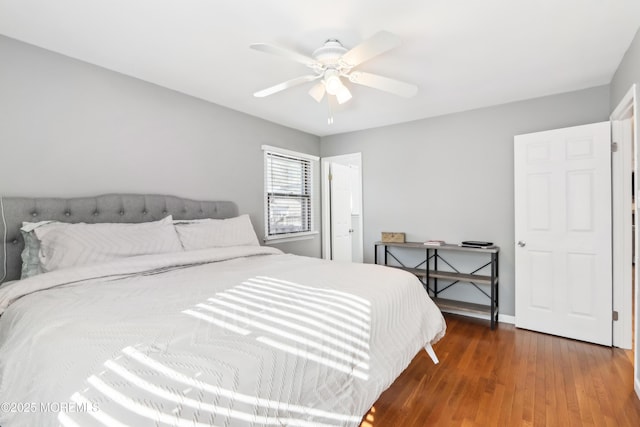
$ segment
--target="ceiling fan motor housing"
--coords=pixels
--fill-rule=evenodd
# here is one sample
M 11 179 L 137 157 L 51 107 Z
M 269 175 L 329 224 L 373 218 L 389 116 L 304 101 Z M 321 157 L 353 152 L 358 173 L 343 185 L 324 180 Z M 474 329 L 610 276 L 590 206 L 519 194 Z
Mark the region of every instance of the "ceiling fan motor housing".
M 323 46 L 315 50 L 312 55 L 315 60 L 327 66 L 337 66 L 340 58 L 348 51 L 337 39 L 328 39 Z

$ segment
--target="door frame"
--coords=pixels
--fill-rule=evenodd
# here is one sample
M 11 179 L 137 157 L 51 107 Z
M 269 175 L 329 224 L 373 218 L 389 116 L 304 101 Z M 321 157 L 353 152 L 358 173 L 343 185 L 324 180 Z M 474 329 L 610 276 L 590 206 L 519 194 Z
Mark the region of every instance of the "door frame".
M 625 132 L 629 129 L 623 129 L 622 120 L 633 114 L 637 114 L 635 107 L 635 85 L 633 85 L 612 113 L 610 117 L 612 125 L 612 141 L 618 144 L 617 152 L 612 154 L 612 183 L 613 249 L 613 310 L 618 311 L 618 321 L 613 321 L 613 346 L 625 349 L 632 349 L 632 305 L 631 296 L 632 264 L 628 262 L 632 256 L 632 238 L 633 228 L 629 213 L 632 208 L 630 195 L 631 191 L 631 184 L 629 177 L 633 169 L 633 162 L 632 153 L 637 151 L 637 144 L 635 133 L 631 135 L 631 139 L 625 136 Z M 636 262 L 638 255 L 636 251 Z
M 627 215 L 631 204 L 629 196 L 629 182 L 627 177 L 627 185 L 613 185 L 612 212 L 614 224 L 613 231 L 613 258 L 614 262 L 613 281 L 614 310 L 618 311 L 619 317 L 617 322 L 613 321 L 613 346 L 629 349 L 632 347 L 632 320 L 635 316 L 634 380 L 635 393 L 640 397 L 640 353 L 637 348 L 640 343 L 640 320 L 638 315 L 640 298 L 639 285 L 639 238 L 638 227 L 633 231 L 632 224 Z M 639 113 L 638 109 L 636 84 L 633 84 L 617 106 L 610 115 L 612 126 L 612 141 L 617 142 L 620 156 L 613 156 L 612 165 L 612 183 L 624 184 L 624 180 L 630 171 L 630 165 L 635 164 L 635 170 L 640 164 L 638 160 L 639 154 L 638 139 Z M 635 233 L 635 261 L 636 265 L 635 280 L 635 314 L 632 312 L 631 289 L 629 285 L 632 267 L 627 263 L 615 263 L 616 259 L 631 259 L 631 233 Z M 634 127 L 630 141 L 620 136 L 623 131 L 620 121 L 626 118 L 633 114 Z M 637 223 L 638 220 L 638 207 L 640 192 L 638 186 L 638 173 L 635 173 L 635 196 L 636 206 L 634 212 Z M 635 158 L 631 157 L 634 152 Z
M 358 173 L 360 188 L 359 209 L 360 215 L 359 223 L 360 237 L 357 243 L 360 247 L 362 254 L 364 250 L 363 209 L 362 190 L 363 181 L 362 178 L 362 156 L 361 152 L 321 158 L 321 193 L 322 247 L 322 259 L 331 259 L 331 232 L 330 199 L 329 172 L 329 163 L 340 163 L 344 164 L 348 162 L 351 164 L 356 164 L 360 167 Z

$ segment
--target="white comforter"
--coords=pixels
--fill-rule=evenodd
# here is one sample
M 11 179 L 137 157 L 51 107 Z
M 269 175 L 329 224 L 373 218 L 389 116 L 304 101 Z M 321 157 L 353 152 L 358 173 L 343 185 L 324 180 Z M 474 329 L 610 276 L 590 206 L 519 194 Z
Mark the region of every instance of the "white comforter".
M 139 257 L 102 265 L 61 270 L 0 286 L 0 426 L 157 426 L 358 425 L 363 415 L 424 345 L 437 341 L 444 333 L 445 321 L 416 278 L 401 270 L 372 265 L 340 263 L 285 254 L 265 247 L 238 247 Z

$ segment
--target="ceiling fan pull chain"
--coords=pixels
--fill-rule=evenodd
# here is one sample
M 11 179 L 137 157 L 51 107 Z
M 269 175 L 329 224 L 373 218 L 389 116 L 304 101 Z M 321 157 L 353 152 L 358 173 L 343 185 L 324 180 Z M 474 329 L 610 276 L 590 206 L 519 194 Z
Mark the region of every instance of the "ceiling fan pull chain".
M 334 121 L 331 105 L 331 102 L 330 97 L 327 97 L 328 116 L 328 125 L 332 125 Z

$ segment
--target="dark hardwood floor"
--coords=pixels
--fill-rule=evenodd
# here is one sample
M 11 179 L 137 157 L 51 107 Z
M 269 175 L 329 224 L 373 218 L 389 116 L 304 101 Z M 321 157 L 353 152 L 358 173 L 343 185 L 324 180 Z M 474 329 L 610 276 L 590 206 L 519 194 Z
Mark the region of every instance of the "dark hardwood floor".
M 466 426 L 640 426 L 640 403 L 633 389 L 633 369 L 630 352 L 523 330 L 501 323 L 494 332 L 489 329 L 486 321 L 445 314 L 447 321 L 447 334 L 434 348 L 440 360 L 440 365 L 434 365 L 424 351 L 420 352 L 406 370 L 378 400 L 363 420 L 361 427 Z

